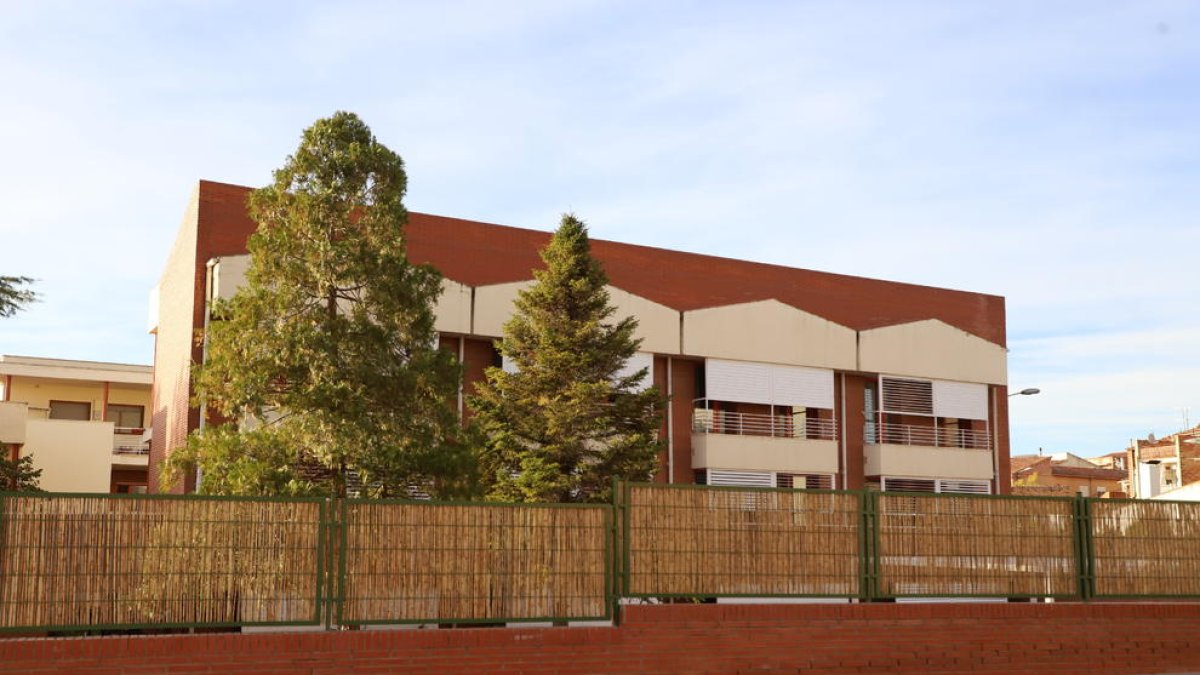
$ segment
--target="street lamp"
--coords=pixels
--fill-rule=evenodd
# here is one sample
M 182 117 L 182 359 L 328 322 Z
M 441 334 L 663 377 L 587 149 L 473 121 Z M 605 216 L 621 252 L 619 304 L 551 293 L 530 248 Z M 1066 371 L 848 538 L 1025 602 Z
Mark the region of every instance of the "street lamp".
M 1027 388 L 1018 392 L 1007 395 L 1010 397 L 1022 395 L 1026 396 L 1031 395 L 1035 395 L 1040 393 L 1040 388 Z

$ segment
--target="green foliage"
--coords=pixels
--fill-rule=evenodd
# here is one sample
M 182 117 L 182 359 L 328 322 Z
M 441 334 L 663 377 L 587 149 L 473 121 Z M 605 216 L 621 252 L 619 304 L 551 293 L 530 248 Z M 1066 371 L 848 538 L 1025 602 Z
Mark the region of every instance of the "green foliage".
M 491 367 L 470 403 L 486 440 L 481 456 L 481 472 L 490 498 L 508 501 L 539 502 L 608 501 L 613 476 L 628 480 L 646 480 L 653 472 L 662 446 L 658 438 L 664 399 L 654 387 L 640 392 L 636 389 L 648 374 L 645 370 L 622 378 L 620 372 L 641 343 L 634 336 L 637 321 L 630 316 L 614 323 L 604 272 L 591 254 L 586 225 L 571 215 L 565 215 L 550 244 L 541 253 L 546 269 L 535 272 L 536 283 L 520 293 L 498 349 L 519 368 L 515 374 Z
M 32 456 L 28 455 L 13 461 L 5 457 L 0 457 L 0 490 L 15 492 L 42 492 L 39 483 L 42 472 L 42 469 L 34 469 Z
M 452 403 L 461 373 L 452 355 L 436 349 L 432 307 L 441 289 L 441 275 L 431 267 L 408 263 L 403 229 L 408 215 L 401 201 L 407 184 L 401 158 L 376 140 L 368 128 L 355 114 L 340 112 L 307 128 L 299 148 L 274 175 L 274 183 L 251 194 L 249 211 L 260 226 L 247 245 L 251 258 L 246 285 L 228 302 L 218 307 L 207 332 L 207 359 L 194 378 L 198 400 L 228 424 L 210 427 L 169 463 L 167 475 L 174 478 L 192 466 L 200 467 L 203 492 L 227 494 L 347 494 L 347 481 L 356 479 L 378 496 L 403 496 L 410 485 L 440 496 L 461 487 L 473 464 Z
M 37 301 L 38 297 L 35 292 L 27 288 L 21 288 L 32 283 L 33 279 L 22 276 L 0 276 L 0 318 L 10 317 L 30 303 Z

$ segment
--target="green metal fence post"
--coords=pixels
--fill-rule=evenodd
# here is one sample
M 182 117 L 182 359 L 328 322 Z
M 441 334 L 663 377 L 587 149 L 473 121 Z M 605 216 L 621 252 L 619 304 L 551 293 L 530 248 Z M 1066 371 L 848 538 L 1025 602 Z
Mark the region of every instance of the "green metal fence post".
M 870 566 L 871 555 L 870 550 L 870 537 L 871 525 L 870 520 L 871 496 L 869 492 L 864 490 L 860 496 L 859 541 L 859 600 L 864 603 L 871 598 L 870 585 L 871 581 Z
M 1080 589 L 1081 599 L 1086 602 L 1091 600 L 1095 594 L 1094 559 L 1091 537 L 1092 530 L 1090 500 L 1082 495 L 1077 495 L 1076 506 L 1079 553 Z
M 609 550 L 610 555 L 607 564 L 609 568 L 609 578 L 608 591 L 610 595 L 609 600 L 609 609 L 614 625 L 619 625 L 620 619 L 620 599 L 621 595 L 620 580 L 620 560 L 623 543 L 620 536 L 621 510 L 620 488 L 621 484 L 618 478 L 614 476 L 612 482 L 612 507 L 610 513 L 609 529 L 607 533 L 611 543 Z

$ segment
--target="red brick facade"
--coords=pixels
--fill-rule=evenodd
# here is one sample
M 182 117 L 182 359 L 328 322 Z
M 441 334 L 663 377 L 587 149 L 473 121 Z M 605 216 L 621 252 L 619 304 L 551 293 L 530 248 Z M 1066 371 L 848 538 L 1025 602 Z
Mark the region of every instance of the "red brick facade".
M 1002 347 L 1006 341 L 1003 297 L 826 273 L 598 240 L 591 247 L 615 287 L 681 312 L 753 301 L 773 299 L 857 331 L 934 318 Z M 202 181 L 169 258 L 159 286 L 161 304 L 156 343 L 150 490 L 158 491 L 156 466 L 199 425 L 199 411 L 189 405 L 190 365 L 201 360 L 202 350 L 196 339 L 204 324 L 206 263 L 214 257 L 243 254 L 255 226 L 245 207 L 250 188 Z M 436 266 L 445 277 L 471 287 L 526 280 L 542 265 L 538 253 L 549 240 L 549 233 L 411 212 L 407 230 L 409 259 Z M 692 482 L 691 422 L 698 358 L 670 357 L 670 379 L 665 355 L 655 359 L 652 382 L 665 392 L 670 381 L 674 396 L 671 406 L 671 457 L 663 456 L 657 480 L 679 482 Z M 861 488 L 864 483 L 863 466 L 864 388 L 875 378 L 851 372 L 838 372 L 835 383 L 837 406 L 832 416 L 845 420 L 839 453 L 841 476 L 837 487 Z M 992 491 L 1008 492 L 1007 398 L 1002 387 L 990 386 L 992 427 L 1000 466 Z M 469 394 L 495 356 L 489 340 L 469 335 L 462 345 L 465 364 L 465 394 Z M 458 351 L 457 336 L 445 335 L 442 348 Z
M 978 604 L 698 605 L 630 606 L 620 627 L 421 630 L 0 640 L 0 671 L 30 674 L 128 675 L 158 673 L 286 674 L 429 673 L 559 674 L 610 673 L 950 673 L 1001 674 L 1041 672 L 1103 674 L 1176 673 L 1200 669 L 1200 604 Z

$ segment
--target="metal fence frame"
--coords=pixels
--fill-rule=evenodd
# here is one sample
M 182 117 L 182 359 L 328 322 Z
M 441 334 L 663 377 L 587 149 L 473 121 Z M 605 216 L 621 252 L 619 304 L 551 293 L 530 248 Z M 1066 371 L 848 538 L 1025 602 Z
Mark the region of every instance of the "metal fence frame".
M 306 498 L 70 493 L 22 493 L 0 492 L 0 544 L 6 542 L 10 525 L 10 503 L 12 499 L 68 499 L 279 503 L 316 504 L 314 581 L 314 616 L 299 620 L 272 621 L 154 622 L 49 624 L 0 626 L 0 634 L 39 632 L 82 632 L 150 629 L 229 628 L 244 626 L 304 626 L 332 628 L 344 625 L 430 624 L 478 624 L 581 621 L 618 621 L 621 598 L 659 599 L 744 597 L 751 598 L 841 598 L 864 602 L 905 598 L 1050 598 L 1086 601 L 1093 599 L 1198 599 L 1200 593 L 1156 594 L 1103 594 L 1097 592 L 1095 536 L 1097 524 L 1095 504 L 1146 503 L 1142 500 L 1013 495 L 943 494 L 849 490 L 813 490 L 644 483 L 614 483 L 611 504 L 534 504 L 483 502 L 417 502 L 421 505 L 488 508 L 594 509 L 602 512 L 597 534 L 603 537 L 604 589 L 603 614 L 580 616 L 496 617 L 479 618 L 433 616 L 384 619 L 347 617 L 349 507 L 355 504 L 415 504 L 404 500 L 387 500 Z M 857 498 L 857 514 L 853 519 L 857 532 L 857 592 L 838 594 L 804 593 L 632 593 L 632 516 L 631 491 L 636 488 L 756 493 L 804 493 L 846 495 Z M 1069 512 L 1076 584 L 1073 593 L 1046 594 L 882 593 L 883 569 L 881 553 L 880 499 L 890 495 L 922 499 L 1037 500 L 1072 503 Z M 1189 505 L 1200 521 L 1200 503 L 1159 501 L 1153 503 Z M 0 579 L 0 599 L 10 597 L 4 587 L 12 579 L 7 575 Z M 110 602 L 122 602 L 124 598 L 117 596 Z
M 388 625 L 439 624 L 469 625 L 474 624 L 519 623 L 562 621 L 612 621 L 617 607 L 613 597 L 615 581 L 613 564 L 615 534 L 613 508 L 612 504 L 557 503 L 553 504 L 539 503 L 441 501 L 379 500 L 362 498 L 340 500 L 337 528 L 339 542 L 337 560 L 338 569 L 334 583 L 336 590 L 332 595 L 330 626 Z M 348 532 L 349 526 L 348 509 L 351 504 L 445 506 L 480 508 L 514 508 L 596 510 L 602 512 L 604 583 L 603 613 L 598 615 L 517 617 L 461 618 L 457 617 L 431 617 L 384 619 L 361 619 L 345 616 L 348 555 Z
M 620 583 L 617 591 L 620 597 L 640 599 L 686 599 L 740 597 L 749 598 L 847 598 L 867 599 L 870 579 L 866 564 L 869 544 L 867 510 L 866 503 L 869 496 L 865 491 L 745 487 L 735 486 L 714 486 L 687 484 L 664 484 L 640 482 L 624 482 L 613 493 L 620 496 L 617 506 L 621 523 L 621 546 Z M 718 492 L 836 494 L 841 495 L 856 495 L 859 499 L 857 525 L 859 571 L 857 575 L 858 592 L 842 594 L 798 593 L 716 593 L 699 592 L 691 593 L 635 593 L 631 592 L 632 560 L 632 551 L 630 546 L 632 521 L 630 494 L 633 488 L 647 488 L 669 490 L 696 490 Z
M 1178 500 L 1143 500 L 1128 498 L 1114 498 L 1098 499 L 1090 498 L 1081 500 L 1083 522 L 1080 526 L 1084 529 L 1086 538 L 1082 560 L 1086 561 L 1088 582 L 1087 599 L 1116 600 L 1127 600 L 1150 599 L 1158 600 L 1173 599 L 1200 599 L 1200 592 L 1164 594 L 1150 593 L 1143 594 L 1121 593 L 1100 593 L 1097 589 L 1098 577 L 1095 570 L 1097 557 L 1095 550 L 1094 539 L 1096 532 L 1096 517 L 1091 506 L 1095 503 L 1120 504 L 1144 504 L 1181 505 L 1195 510 L 1200 518 L 1200 502 L 1194 502 Z
M 134 622 L 116 623 L 49 624 L 0 626 L 0 634 L 38 632 L 79 632 L 154 629 L 258 627 L 322 626 L 323 600 L 322 595 L 325 553 L 324 544 L 326 538 L 323 529 L 328 508 L 327 500 L 320 498 L 253 497 L 161 494 L 154 495 L 138 494 L 1 492 L 0 493 L 0 542 L 6 541 L 9 524 L 8 503 L 12 498 L 31 499 L 91 499 L 99 501 L 114 500 L 239 502 L 268 503 L 316 503 L 318 507 L 316 566 L 314 573 L 314 613 L 312 619 L 293 621 Z M 0 578 L 0 587 L 7 583 L 10 578 L 7 574 Z
M 996 598 L 1026 599 L 1041 598 L 1065 599 L 1085 599 L 1087 586 L 1086 576 L 1087 572 L 1086 557 L 1080 554 L 1086 533 L 1080 528 L 1083 523 L 1078 514 L 1082 498 L 1066 497 L 1051 497 L 1036 495 L 1006 495 L 963 493 L 879 492 L 869 492 L 868 496 L 870 504 L 869 510 L 873 524 L 870 530 L 872 542 L 869 565 L 873 568 L 872 583 L 869 600 L 892 600 L 904 598 L 969 598 L 973 599 Z M 925 499 L 972 499 L 1006 501 L 1031 500 L 1073 502 L 1070 516 L 1072 520 L 1071 537 L 1076 570 L 1074 593 L 1045 594 L 1019 593 L 883 593 L 880 583 L 883 577 L 881 549 L 882 530 L 878 523 L 880 498 L 886 496 Z

